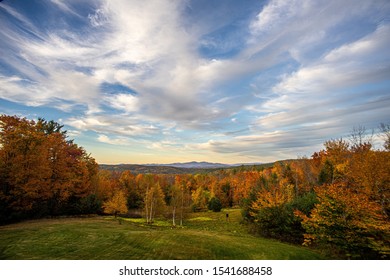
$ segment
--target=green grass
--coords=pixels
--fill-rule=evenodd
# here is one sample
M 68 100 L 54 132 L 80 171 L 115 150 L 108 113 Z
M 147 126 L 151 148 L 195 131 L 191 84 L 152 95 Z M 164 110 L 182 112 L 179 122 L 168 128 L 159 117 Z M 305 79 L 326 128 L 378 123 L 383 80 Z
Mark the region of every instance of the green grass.
M 320 259 L 324 257 L 315 252 L 300 246 L 295 246 L 253 236 L 247 233 L 246 227 L 240 224 L 241 217 L 239 209 L 228 210 L 229 214 L 229 221 L 226 221 L 225 215 L 227 211 L 219 213 L 193 213 L 187 218 L 183 227 L 171 228 L 169 221 L 162 220 L 152 225 L 146 225 L 142 219 L 122 219 L 121 223 L 110 217 L 51 219 L 24 222 L 0 227 L 0 259 L 101 259 L 105 260 L 112 259 L 116 260 L 129 259 L 188 259 L 240 259 L 244 260 L 257 259 L 281 260 L 288 259 Z

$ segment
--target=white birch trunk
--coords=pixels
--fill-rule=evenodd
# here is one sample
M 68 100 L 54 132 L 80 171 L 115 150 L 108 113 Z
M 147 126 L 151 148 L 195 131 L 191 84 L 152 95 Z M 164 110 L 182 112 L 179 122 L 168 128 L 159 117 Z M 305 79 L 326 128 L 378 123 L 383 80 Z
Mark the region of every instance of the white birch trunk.
M 172 222 L 174 227 L 176 227 L 175 217 L 176 215 L 176 206 L 173 207 L 172 218 Z

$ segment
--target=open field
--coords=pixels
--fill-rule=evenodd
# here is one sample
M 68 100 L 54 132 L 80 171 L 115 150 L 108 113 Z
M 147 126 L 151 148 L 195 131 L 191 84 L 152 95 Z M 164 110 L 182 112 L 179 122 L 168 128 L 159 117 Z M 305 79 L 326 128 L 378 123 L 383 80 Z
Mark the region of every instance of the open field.
M 315 252 L 306 248 L 286 244 L 271 240 L 255 237 L 247 233 L 245 226 L 240 224 L 241 215 L 237 208 L 220 213 L 193 213 L 187 218 L 183 227 L 171 228 L 169 221 L 160 221 L 152 225 L 145 225 L 143 219 L 121 219 L 121 223 L 110 217 L 75 218 L 50 219 L 29 221 L 0 227 L 0 259 L 118 259 L 212 259 L 316 259 L 320 259 L 324 257 Z M 229 211 L 229 222 L 224 218 L 227 211 Z

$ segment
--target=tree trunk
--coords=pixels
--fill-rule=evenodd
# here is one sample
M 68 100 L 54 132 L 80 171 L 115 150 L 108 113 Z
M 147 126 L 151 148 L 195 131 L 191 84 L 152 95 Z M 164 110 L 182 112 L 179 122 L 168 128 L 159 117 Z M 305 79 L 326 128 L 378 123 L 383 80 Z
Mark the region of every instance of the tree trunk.
M 149 220 L 148 201 L 149 189 L 149 185 L 147 185 L 147 187 L 145 195 L 145 209 L 146 223 L 149 224 Z
M 181 227 L 183 224 L 183 220 L 184 204 L 184 190 L 182 190 L 182 197 L 181 206 L 180 225 Z
M 153 203 L 154 205 L 153 201 L 154 203 L 153 198 L 152 196 L 150 207 L 150 214 L 149 223 L 152 223 L 153 221 Z
M 176 211 L 176 206 L 173 207 L 172 218 L 172 222 L 174 227 L 176 227 L 175 219 Z

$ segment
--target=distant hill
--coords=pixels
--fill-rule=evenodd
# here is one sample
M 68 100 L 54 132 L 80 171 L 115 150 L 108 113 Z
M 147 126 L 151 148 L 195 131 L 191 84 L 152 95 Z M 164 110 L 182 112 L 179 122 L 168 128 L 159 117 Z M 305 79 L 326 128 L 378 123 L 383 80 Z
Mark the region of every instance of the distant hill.
M 258 163 L 231 164 L 227 164 L 204 162 L 198 162 L 195 161 L 191 162 L 182 163 L 162 164 L 146 164 L 142 165 L 138 164 L 117 164 L 113 165 L 109 164 L 99 164 L 100 169 L 112 171 L 122 172 L 128 170 L 134 174 L 188 174 L 207 173 L 216 171 L 222 169 L 231 169 L 235 168 L 246 169 L 260 169 L 264 167 L 268 167 L 273 165 L 273 163 L 268 163 L 264 164 Z
M 197 168 L 180 168 L 172 166 L 154 165 L 149 165 L 127 164 L 122 164 L 114 165 L 104 164 L 100 164 L 99 167 L 104 170 L 123 172 L 123 171 L 128 170 L 134 174 L 189 174 L 204 173 L 209 171 L 207 169 Z
M 202 161 L 203 162 L 192 161 L 190 162 L 181 163 L 161 164 L 148 164 L 148 166 L 167 166 L 179 168 L 198 168 L 202 169 L 215 168 L 227 168 L 233 166 L 233 165 L 217 163 L 213 163 Z

